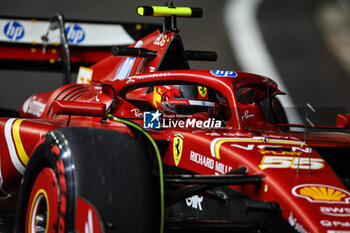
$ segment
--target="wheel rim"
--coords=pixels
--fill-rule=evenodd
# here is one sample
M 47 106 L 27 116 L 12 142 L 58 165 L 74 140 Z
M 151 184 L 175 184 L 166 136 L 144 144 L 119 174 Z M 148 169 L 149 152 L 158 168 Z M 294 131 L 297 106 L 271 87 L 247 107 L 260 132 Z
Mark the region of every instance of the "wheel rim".
M 54 172 L 51 168 L 45 168 L 40 171 L 35 181 L 30 194 L 27 211 L 26 220 L 25 233 L 48 233 L 57 231 L 58 207 L 58 201 L 59 191 L 57 183 L 57 179 Z
M 47 196 L 46 192 L 42 189 L 40 189 L 36 194 L 32 203 L 29 219 L 30 226 L 30 232 L 44 233 L 48 227 L 48 221 L 49 205 Z

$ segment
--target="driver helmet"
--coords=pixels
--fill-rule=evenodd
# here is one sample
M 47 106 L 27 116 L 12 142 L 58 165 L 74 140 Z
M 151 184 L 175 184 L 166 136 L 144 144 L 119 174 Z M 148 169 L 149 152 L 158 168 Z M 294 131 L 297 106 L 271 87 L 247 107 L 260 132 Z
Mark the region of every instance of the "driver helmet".
M 209 117 L 213 114 L 215 114 L 215 111 L 217 103 L 217 98 L 216 91 L 209 87 L 194 85 L 168 85 L 166 86 L 155 86 L 154 88 L 153 103 L 154 107 L 158 109 L 162 112 L 167 115 L 186 115 L 188 116 L 199 113 L 204 114 Z

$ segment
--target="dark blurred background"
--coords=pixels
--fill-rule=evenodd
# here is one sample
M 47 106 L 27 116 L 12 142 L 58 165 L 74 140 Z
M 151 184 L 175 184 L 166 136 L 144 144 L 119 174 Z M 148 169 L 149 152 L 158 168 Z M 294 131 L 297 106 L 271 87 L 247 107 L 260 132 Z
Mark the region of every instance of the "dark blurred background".
M 191 62 L 193 69 L 222 69 L 258 73 L 269 77 L 281 84 L 281 89 L 287 92 L 289 97 L 283 97 L 282 102 L 286 105 L 291 121 L 303 121 L 303 108 L 307 102 L 319 110 L 312 117 L 318 123 L 335 124 L 336 113 L 349 113 L 350 100 L 350 0 L 229 0 L 225 1 L 195 0 L 184 1 L 174 0 L 175 6 L 184 6 L 201 7 L 204 12 L 203 19 L 178 19 L 178 27 L 182 34 L 185 49 L 206 50 L 212 50 L 218 52 L 218 60 L 214 62 Z M 85 19 L 102 21 L 162 23 L 162 19 L 146 17 L 142 18 L 136 14 L 136 7 L 140 5 L 164 5 L 166 1 L 142 1 L 130 0 L 126 1 L 106 0 L 63 0 L 59 1 L 41 0 L 14 0 L 0 2 L 0 15 L 32 17 L 44 17 L 48 18 L 58 12 L 63 14 L 67 19 Z M 60 86 L 62 82 L 62 74 L 55 72 L 34 72 L 10 70 L 0 70 L 0 107 L 18 110 L 25 99 L 33 93 L 52 90 Z M 295 107 L 300 110 L 294 112 Z

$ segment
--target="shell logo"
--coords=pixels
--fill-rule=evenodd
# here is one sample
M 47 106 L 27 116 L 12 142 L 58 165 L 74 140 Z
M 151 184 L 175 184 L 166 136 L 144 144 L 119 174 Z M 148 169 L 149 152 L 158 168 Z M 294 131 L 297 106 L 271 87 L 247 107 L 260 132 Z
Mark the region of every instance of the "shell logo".
M 322 203 L 340 203 L 345 204 L 350 203 L 350 193 L 347 191 L 337 187 L 327 185 L 317 184 L 305 184 L 296 186 L 292 189 L 292 193 L 294 196 L 307 199 L 309 202 Z

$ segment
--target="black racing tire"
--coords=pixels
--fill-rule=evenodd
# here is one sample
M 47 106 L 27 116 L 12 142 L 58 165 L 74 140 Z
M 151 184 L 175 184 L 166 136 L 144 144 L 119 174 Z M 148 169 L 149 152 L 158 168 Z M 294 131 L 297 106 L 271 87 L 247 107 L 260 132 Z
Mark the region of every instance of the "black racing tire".
M 61 128 L 50 132 L 46 137 L 45 142 L 38 147 L 29 161 L 19 192 L 15 223 L 16 232 L 29 232 L 29 228 L 33 222 L 33 216 L 39 216 L 38 219 L 42 219 L 40 215 L 45 212 L 45 208 L 49 209 L 48 220 L 43 224 L 49 232 L 74 232 L 76 199 L 80 198 L 93 206 L 99 214 L 103 232 L 109 233 L 120 232 L 134 232 L 145 233 L 158 231 L 159 227 L 159 199 L 157 185 L 153 175 L 149 158 L 142 145 L 132 137 L 123 133 L 100 129 L 88 128 Z M 45 207 L 45 203 L 49 203 L 49 208 Z
M 61 200 L 61 199 L 66 198 L 65 193 L 61 191 L 66 189 L 66 187 L 61 187 L 65 184 L 59 181 L 59 177 L 64 177 L 64 175 L 58 171 L 62 169 L 59 157 L 55 156 L 46 146 L 40 146 L 35 152 L 31 158 L 26 169 L 20 188 L 18 197 L 16 214 L 15 219 L 15 232 L 27 233 L 28 232 L 65 232 L 65 216 L 60 212 L 60 208 L 66 208 Z M 44 224 L 38 224 L 37 229 L 35 224 L 36 217 L 43 217 Z M 49 212 L 45 214 L 45 213 L 49 208 Z M 61 169 L 57 167 L 60 166 Z

